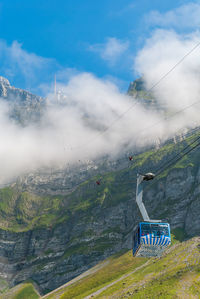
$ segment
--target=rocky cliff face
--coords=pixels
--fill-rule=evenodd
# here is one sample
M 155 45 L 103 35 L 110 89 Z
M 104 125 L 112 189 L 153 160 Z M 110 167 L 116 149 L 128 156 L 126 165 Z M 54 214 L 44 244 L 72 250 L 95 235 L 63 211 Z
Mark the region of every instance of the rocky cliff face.
M 134 98 L 137 102 L 138 101 L 143 104 L 143 105 L 148 107 L 148 109 L 152 109 L 161 110 L 163 111 L 163 109 L 156 100 L 153 94 L 153 92 L 149 91 L 147 87 L 143 78 L 139 78 L 130 83 L 127 94 Z
M 128 159 L 121 159 L 120 163 L 117 161 L 110 161 L 109 158 L 102 158 L 95 161 L 91 161 L 87 160 L 81 164 L 80 163 L 72 166 L 66 165 L 56 169 L 49 168 L 43 169 L 38 170 L 32 173 L 29 173 L 25 175 L 20 177 L 18 181 L 22 189 L 22 190 L 30 192 L 41 195 L 63 195 L 70 194 L 79 185 L 92 177 L 96 176 L 96 180 L 101 178 L 103 174 L 104 174 L 110 171 L 118 171 L 129 165 Z
M 11 86 L 9 82 L 6 78 L 0 76 L 0 97 L 4 100 L 8 102 L 9 102 L 10 110 L 10 116 L 23 125 L 26 125 L 32 122 L 38 122 L 40 119 L 43 109 L 45 106 L 45 100 L 42 98 L 24 90 Z
M 131 239 L 126 240 L 128 231 L 132 228 L 133 208 L 132 204 L 129 202 L 115 207 L 102 210 L 93 210 L 91 219 L 87 221 L 87 214 L 83 214 L 75 217 L 71 217 L 70 221 L 60 224 L 53 228 L 45 229 L 38 229 L 20 233 L 13 233 L 3 230 L 0 231 L 0 274 L 2 278 L 10 282 L 11 286 L 17 284 L 30 278 L 34 280 L 40 287 L 42 291 L 47 290 L 51 290 L 76 276 L 101 260 L 124 247 L 130 247 Z

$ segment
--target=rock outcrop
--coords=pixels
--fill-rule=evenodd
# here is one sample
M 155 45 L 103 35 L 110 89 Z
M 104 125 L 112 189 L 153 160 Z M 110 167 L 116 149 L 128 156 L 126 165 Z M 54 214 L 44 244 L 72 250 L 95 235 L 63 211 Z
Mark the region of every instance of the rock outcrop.
M 37 122 L 40 120 L 43 110 L 45 106 L 45 99 L 42 98 L 24 90 L 11 86 L 9 82 L 6 78 L 0 76 L 0 98 L 1 98 L 7 102 L 9 102 L 10 110 L 10 116 L 23 125 L 25 125 L 29 124 L 33 122 Z

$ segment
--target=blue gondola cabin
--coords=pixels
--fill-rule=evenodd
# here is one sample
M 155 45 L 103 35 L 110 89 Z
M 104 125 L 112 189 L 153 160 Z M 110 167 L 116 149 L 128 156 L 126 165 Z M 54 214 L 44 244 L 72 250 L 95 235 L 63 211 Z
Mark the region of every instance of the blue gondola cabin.
M 133 256 L 150 257 L 152 257 L 161 256 L 168 246 L 171 244 L 170 227 L 168 223 L 164 223 L 144 222 L 140 222 L 134 231 L 133 236 Z

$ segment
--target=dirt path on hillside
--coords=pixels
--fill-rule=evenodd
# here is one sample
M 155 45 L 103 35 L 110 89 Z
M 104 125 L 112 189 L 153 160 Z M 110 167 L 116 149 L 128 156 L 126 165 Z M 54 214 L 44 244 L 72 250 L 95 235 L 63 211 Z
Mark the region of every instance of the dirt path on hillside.
M 177 293 L 178 297 L 178 298 L 183 299 L 197 299 L 200 298 L 196 295 L 193 295 L 189 293 L 189 289 L 192 285 L 195 279 L 199 278 L 198 277 L 197 275 L 195 276 L 194 274 L 188 273 L 188 275 L 183 278 L 180 282 L 180 288 Z
M 178 298 L 183 299 L 197 299 L 200 297 L 197 295 L 192 295 L 189 291 L 190 288 L 194 282 L 195 281 L 200 281 L 200 274 L 197 274 L 190 270 L 191 271 L 181 279 L 179 283 L 179 288 L 177 292 Z M 193 255 L 193 264 L 195 265 L 199 265 L 200 263 L 200 256 L 198 251 L 196 252 L 190 252 L 188 255 L 188 257 L 192 257 L 190 256 Z M 188 262 L 189 258 L 187 258 L 186 263 L 186 264 L 188 268 L 190 267 L 190 263 Z M 198 244 L 194 244 L 194 246 Z
M 117 283 L 133 274 L 137 271 L 146 266 L 149 264 L 150 260 L 149 259 L 146 263 L 138 267 L 131 272 L 129 272 L 129 273 L 122 276 L 118 279 L 107 285 L 97 291 L 93 293 L 88 296 L 84 297 L 84 299 L 89 299 L 94 297 L 98 295 L 110 287 Z
M 109 261 L 104 261 L 106 262 L 103 262 L 86 271 L 80 275 L 71 280 L 65 284 L 61 286 L 49 293 L 41 297 L 41 299 L 46 298 L 51 295 L 56 295 L 54 296 L 58 295 L 58 299 L 60 295 L 61 294 L 56 294 L 56 293 L 66 287 L 76 282 L 89 275 L 93 274 L 108 264 L 109 264 Z

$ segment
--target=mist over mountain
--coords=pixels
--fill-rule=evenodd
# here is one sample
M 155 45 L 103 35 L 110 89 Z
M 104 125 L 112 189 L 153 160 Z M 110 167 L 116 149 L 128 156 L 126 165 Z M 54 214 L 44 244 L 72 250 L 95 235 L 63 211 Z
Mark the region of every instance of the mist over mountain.
M 48 93 L 45 99 L 11 86 L 7 80 L 1 77 L 1 98 L 0 107 L 1 119 L 0 136 L 3 141 L 0 148 L 0 184 L 6 184 L 16 180 L 16 177 L 27 175 L 36 171 L 44 172 L 40 169 L 49 169 L 49 171 L 68 168 L 72 169 L 78 165 L 99 164 L 98 160 L 107 160 L 112 161 L 121 156 L 125 156 L 129 153 L 137 153 L 162 143 L 178 134 L 183 134 L 192 128 L 199 126 L 198 107 L 198 101 L 195 102 L 198 85 L 193 84 L 193 75 L 194 69 L 188 69 L 188 80 L 181 80 L 182 86 L 186 86 L 182 100 L 175 104 L 181 95 L 181 90 L 177 89 L 172 102 L 172 95 L 167 96 L 161 85 L 149 93 L 148 89 L 150 85 L 148 74 L 132 83 L 127 94 L 121 93 L 116 85 L 107 80 L 99 79 L 88 73 L 82 73 L 74 75 L 64 84 L 57 83 L 57 93 Z M 191 89 L 187 89 L 189 81 L 193 86 L 191 97 Z M 141 59 L 138 55 L 137 59 L 139 68 Z M 173 85 L 174 80 L 167 83 Z M 187 94 L 189 98 L 185 101 Z M 176 84 L 179 84 L 179 77 Z

